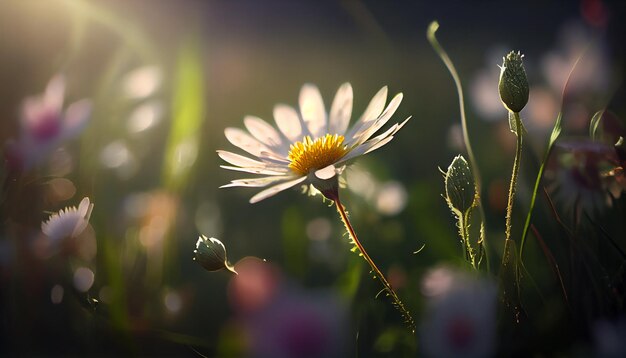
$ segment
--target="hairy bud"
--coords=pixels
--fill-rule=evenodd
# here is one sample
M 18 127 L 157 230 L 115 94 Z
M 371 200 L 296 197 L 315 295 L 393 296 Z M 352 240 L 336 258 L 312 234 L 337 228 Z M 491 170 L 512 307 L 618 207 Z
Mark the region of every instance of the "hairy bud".
M 523 64 L 523 55 L 519 52 L 511 51 L 507 56 L 503 58 L 503 65 L 500 67 L 501 69 L 499 84 L 499 92 L 501 100 L 507 109 L 512 112 L 518 113 L 524 108 L 528 101 L 529 95 L 529 86 L 525 70 Z

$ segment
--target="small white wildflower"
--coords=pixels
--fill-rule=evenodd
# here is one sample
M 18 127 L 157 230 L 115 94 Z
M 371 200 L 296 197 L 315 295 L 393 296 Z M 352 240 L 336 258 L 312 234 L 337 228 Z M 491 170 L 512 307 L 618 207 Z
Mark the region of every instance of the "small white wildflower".
M 227 128 L 224 133 L 229 142 L 252 155 L 252 158 L 222 150 L 218 151 L 219 156 L 232 166 L 223 165 L 221 168 L 260 175 L 261 177 L 234 180 L 223 187 L 269 187 L 250 198 L 251 203 L 258 202 L 299 184 L 306 185 L 310 184 L 325 195 L 327 191 L 337 190 L 337 177 L 350 161 L 375 150 L 390 142 L 410 117 L 400 123 L 396 123 L 380 135 L 373 137 L 391 118 L 399 106 L 403 97 L 401 93 L 396 95 L 385 108 L 388 87 L 383 87 L 373 98 L 360 119 L 349 128 L 353 102 L 353 92 L 350 83 L 345 83 L 338 90 L 329 112 L 326 111 L 320 92 L 315 85 L 305 84 L 301 89 L 299 98 L 300 112 L 287 105 L 277 105 L 274 109 L 274 117 L 278 130 L 260 118 L 249 115 L 243 120 L 247 131 L 237 128 Z
M 83 198 L 78 207 L 67 207 L 51 215 L 48 220 L 42 223 L 42 232 L 54 242 L 67 238 L 74 238 L 81 234 L 87 226 L 94 204 L 90 203 L 89 197 Z

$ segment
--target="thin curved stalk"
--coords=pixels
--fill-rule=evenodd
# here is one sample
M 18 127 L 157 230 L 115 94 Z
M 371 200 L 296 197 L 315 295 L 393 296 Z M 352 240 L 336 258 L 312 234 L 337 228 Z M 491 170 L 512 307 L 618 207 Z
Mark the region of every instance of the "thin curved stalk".
M 478 195 L 478 207 L 483 227 L 486 219 L 481 197 L 481 187 L 482 183 L 480 174 L 477 163 L 475 159 L 468 132 L 465 110 L 464 97 L 460 79 L 453 63 L 444 49 L 437 40 L 435 34 L 439 26 L 438 21 L 432 21 L 428 28 L 427 37 L 431 45 L 447 68 L 453 79 L 458 96 L 463 138 L 471 166 L 472 175 L 474 176 L 475 183 Z M 484 253 L 488 272 L 490 269 L 490 265 L 488 255 L 487 243 L 485 237 L 484 230 L 481 230 L 481 237 L 479 242 L 484 248 Z

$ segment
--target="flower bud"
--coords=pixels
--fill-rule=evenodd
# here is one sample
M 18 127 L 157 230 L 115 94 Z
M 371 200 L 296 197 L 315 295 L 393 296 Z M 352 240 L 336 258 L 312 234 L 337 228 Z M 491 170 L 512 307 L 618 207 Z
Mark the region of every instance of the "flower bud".
M 222 269 L 226 269 L 234 273 L 237 273 L 227 260 L 225 247 L 219 239 L 212 238 L 208 238 L 202 234 L 199 238 L 196 244 L 196 250 L 194 250 L 195 257 L 193 259 L 199 263 L 204 268 L 208 271 L 217 271 Z
M 451 209 L 459 214 L 465 215 L 475 204 L 476 196 L 476 188 L 470 168 L 466 160 L 459 154 L 451 163 L 445 175 L 446 200 Z
M 524 108 L 528 101 L 529 95 L 529 86 L 523 64 L 523 55 L 519 52 L 511 51 L 507 56 L 503 58 L 503 65 L 500 67 L 501 69 L 499 84 L 499 92 L 501 100 L 507 109 L 512 112 L 518 113 Z

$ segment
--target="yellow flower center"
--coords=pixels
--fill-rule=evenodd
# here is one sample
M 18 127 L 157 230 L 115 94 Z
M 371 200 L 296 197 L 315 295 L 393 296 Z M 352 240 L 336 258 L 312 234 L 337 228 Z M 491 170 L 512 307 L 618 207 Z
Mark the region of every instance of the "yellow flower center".
M 291 145 L 288 157 L 290 161 L 289 168 L 296 173 L 303 175 L 307 175 L 310 171 L 324 168 L 340 159 L 348 152 L 346 146 L 343 145 L 344 140 L 344 136 L 335 134 L 335 135 L 326 134 L 325 136 L 314 140 L 309 136 L 305 136 L 302 141 L 297 142 Z

